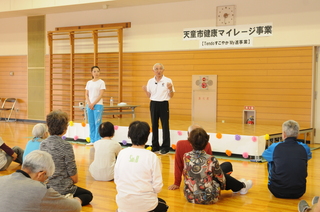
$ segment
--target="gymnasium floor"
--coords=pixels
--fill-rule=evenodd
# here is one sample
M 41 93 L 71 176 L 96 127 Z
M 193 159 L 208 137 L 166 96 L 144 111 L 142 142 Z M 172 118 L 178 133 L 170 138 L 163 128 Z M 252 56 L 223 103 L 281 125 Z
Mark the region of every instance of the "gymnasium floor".
M 233 176 L 238 179 L 242 178 L 251 179 L 254 184 L 246 195 L 234 194 L 230 191 L 223 191 L 220 199 L 217 204 L 211 205 L 197 205 L 188 203 L 185 199 L 182 189 L 171 191 L 166 188 L 173 183 L 174 159 L 174 152 L 167 155 L 159 156 L 162 164 L 163 179 L 164 185 L 162 190 L 158 196 L 164 199 L 170 207 L 169 211 L 183 212 L 232 211 L 268 211 L 273 212 L 284 211 L 282 212 L 297 211 L 298 200 L 278 199 L 271 195 L 267 188 L 267 172 L 266 163 L 258 163 L 245 160 L 235 160 L 231 158 L 223 159 L 219 159 L 220 162 L 228 161 L 232 162 L 234 169 Z M 79 181 L 78 185 L 86 188 L 93 192 L 94 198 L 91 205 L 83 207 L 82 211 L 89 212 L 112 211 L 114 212 L 117 208 L 115 201 L 116 190 L 114 182 L 104 182 L 94 181 L 88 172 L 88 168 L 93 158 L 94 148 L 83 144 L 77 144 L 73 143 L 79 175 Z M 0 122 L 0 135 L 8 146 L 19 146 L 24 148 L 27 142 L 31 137 L 32 126 L 36 123 L 24 122 Z M 307 191 L 301 199 L 305 199 L 310 203 L 313 196 L 320 195 L 320 180 L 319 182 L 320 167 L 317 162 L 320 158 L 320 151 L 317 149 L 312 151 L 313 157 L 309 162 L 308 169 L 309 175 L 307 179 Z M 21 167 L 17 163 L 12 163 L 7 171 L 0 172 L 0 176 L 10 174 Z M 170 122 L 173 128 L 180 127 L 184 131 L 190 123 L 181 123 L 185 121 L 179 121 L 175 123 Z M 112 123 L 120 125 L 121 120 L 113 119 Z M 320 144 L 311 144 L 310 147 L 319 148 Z

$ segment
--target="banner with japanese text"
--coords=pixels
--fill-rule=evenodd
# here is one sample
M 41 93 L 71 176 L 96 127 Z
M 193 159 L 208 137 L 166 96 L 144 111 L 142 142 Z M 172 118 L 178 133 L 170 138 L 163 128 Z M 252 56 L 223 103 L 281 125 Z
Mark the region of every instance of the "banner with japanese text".
M 213 48 L 244 47 L 253 46 L 253 38 L 258 37 L 273 36 L 273 27 L 272 23 L 266 23 L 264 24 L 240 25 L 232 26 L 212 27 L 190 28 L 183 30 L 183 40 L 187 41 L 190 40 L 199 40 L 199 48 Z

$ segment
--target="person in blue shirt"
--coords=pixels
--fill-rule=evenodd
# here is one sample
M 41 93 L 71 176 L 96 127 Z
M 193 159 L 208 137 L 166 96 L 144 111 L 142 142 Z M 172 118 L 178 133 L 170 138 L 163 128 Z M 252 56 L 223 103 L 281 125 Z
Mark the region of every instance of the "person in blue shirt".
M 23 157 L 23 161 L 27 155 L 31 152 L 35 150 L 39 150 L 40 148 L 41 141 L 47 138 L 48 136 L 48 129 L 46 124 L 42 123 L 37 123 L 33 128 L 32 132 L 33 138 L 30 140 L 28 142 L 24 151 Z
M 312 156 L 309 146 L 301 142 L 298 142 L 297 139 L 299 132 L 299 125 L 296 121 L 292 120 L 288 120 L 283 123 L 282 128 L 282 142 L 274 143 L 265 150 L 262 155 L 268 162 L 268 170 L 269 174 L 268 179 L 268 187 L 270 191 L 275 197 L 279 198 L 296 199 L 301 197 L 305 193 L 306 189 L 306 179 L 308 174 L 307 169 L 308 161 Z

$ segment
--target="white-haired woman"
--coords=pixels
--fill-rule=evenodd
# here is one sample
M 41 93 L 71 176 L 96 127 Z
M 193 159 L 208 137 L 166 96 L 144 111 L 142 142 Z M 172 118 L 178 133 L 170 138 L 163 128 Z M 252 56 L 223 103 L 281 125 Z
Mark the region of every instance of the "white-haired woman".
M 33 128 L 32 132 L 33 138 L 30 140 L 28 142 L 25 148 L 23 156 L 23 161 L 27 155 L 31 152 L 35 150 L 39 150 L 40 148 L 41 141 L 47 138 L 48 136 L 48 129 L 46 124 L 42 123 L 37 123 Z

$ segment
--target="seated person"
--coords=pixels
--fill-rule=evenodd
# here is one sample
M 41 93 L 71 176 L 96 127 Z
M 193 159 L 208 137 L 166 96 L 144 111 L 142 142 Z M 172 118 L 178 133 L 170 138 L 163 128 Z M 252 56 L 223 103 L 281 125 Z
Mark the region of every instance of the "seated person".
M 282 137 L 284 141 L 272 144 L 264 151 L 262 155 L 268 162 L 268 170 L 269 174 L 268 181 L 268 187 L 270 191 L 275 197 L 282 198 L 295 199 L 299 198 L 304 194 L 306 190 L 306 186 L 307 170 L 308 161 L 312 156 L 310 149 L 306 144 L 296 141 L 299 133 L 299 124 L 293 120 L 289 120 L 284 122 L 282 126 Z
M 301 212 L 320 212 L 320 209 L 319 196 L 315 196 L 315 198 L 314 196 L 312 200 L 312 204 L 311 208 L 305 200 L 301 200 L 298 205 L 298 211 Z
M 184 154 L 193 150 L 192 146 L 188 140 L 179 140 L 176 144 L 175 155 L 174 174 L 174 180 L 175 178 L 174 184 L 170 185 L 168 188 L 169 190 L 173 190 L 181 188 L 180 187 L 182 174 L 183 168 L 183 158 Z M 204 149 L 206 153 L 211 155 L 212 153 L 211 146 L 209 142 L 208 143 Z M 190 125 L 188 129 L 188 137 L 192 130 L 197 128 L 201 128 L 201 126 L 197 125 Z
M 5 144 L 1 137 L 0 138 L 0 171 L 3 171 L 7 169 L 11 163 L 12 161 L 22 164 L 23 158 L 22 158 L 24 151 L 24 150 L 17 146 L 15 146 L 12 148 L 11 148 Z
M 252 186 L 252 180 L 243 180 L 243 182 L 237 180 L 229 175 L 224 173 L 220 166 L 218 160 L 214 156 L 207 154 L 204 150 L 209 140 L 209 136 L 206 131 L 201 128 L 197 128 L 192 130 L 190 134 L 188 139 L 194 149 L 191 152 L 185 153 L 183 159 L 184 163 L 184 167 L 183 171 L 185 187 L 184 185 L 184 194 L 188 202 L 199 204 L 212 204 L 217 202 L 220 195 L 220 190 L 228 190 L 230 189 L 234 192 L 240 192 L 240 194 L 246 194 Z
M 48 185 L 61 194 L 64 195 L 70 194 L 80 199 L 82 203 L 82 206 L 86 205 L 90 203 L 93 197 L 91 192 L 83 188 L 79 187 L 74 184 L 78 182 L 78 176 L 77 169 L 73 147 L 69 142 L 62 139 L 62 136 L 66 133 L 68 125 L 68 117 L 66 113 L 59 110 L 48 113 L 46 120 L 50 136 L 41 142 L 40 146 L 40 150 L 46 151 L 52 155 L 53 160 L 55 164 L 55 171 L 52 176 L 49 177 Z
M 42 123 L 39 123 L 34 126 L 32 131 L 33 139 L 29 140 L 24 151 L 23 157 L 23 161 L 25 159 L 26 155 L 27 155 L 34 150 L 36 150 L 40 149 L 40 142 L 48 137 L 48 132 L 46 124 Z
M 114 179 L 114 167 L 116 162 L 116 158 L 122 148 L 120 144 L 112 139 L 115 133 L 114 126 L 111 122 L 103 122 L 99 127 L 99 133 L 102 139 L 99 140 L 94 143 L 94 160 L 89 167 L 89 171 L 94 179 L 100 181 L 110 181 Z
M 165 201 L 157 197 L 157 195 L 161 190 L 163 185 L 160 161 L 155 153 L 145 149 L 145 145 L 148 139 L 150 132 L 150 126 L 145 122 L 135 121 L 130 124 L 128 135 L 132 142 L 132 146 L 121 150 L 118 156 L 115 167 L 115 174 L 114 178 L 117 192 L 116 198 L 116 202 L 118 206 L 118 212 L 146 212 L 150 211 L 155 212 L 166 212 L 168 208 Z
M 45 182 L 49 176 L 51 176 L 54 172 L 55 167 L 51 155 L 46 152 L 38 150 L 35 150 L 26 157 L 22 165 L 21 170 L 18 170 L 13 174 L 0 177 L 1 197 L 0 199 L 1 211 L 39 211 L 47 212 L 45 211 L 68 212 L 80 212 L 81 208 L 80 199 L 68 199 L 61 195 L 53 189 L 46 186 Z

